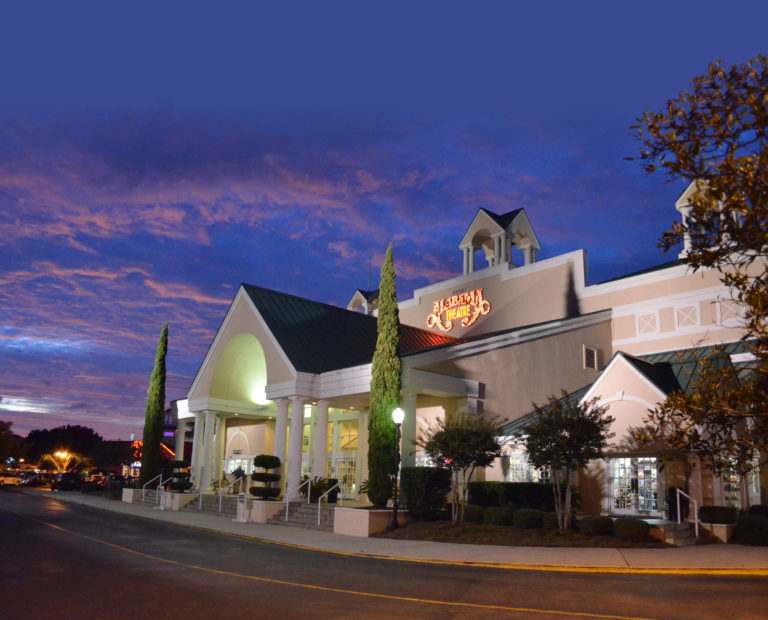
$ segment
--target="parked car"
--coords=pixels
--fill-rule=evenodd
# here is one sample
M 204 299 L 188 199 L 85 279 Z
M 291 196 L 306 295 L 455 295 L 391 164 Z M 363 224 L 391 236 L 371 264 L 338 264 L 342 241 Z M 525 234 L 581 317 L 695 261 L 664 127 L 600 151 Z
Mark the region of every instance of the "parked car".
M 73 472 L 64 472 L 56 475 L 51 482 L 51 490 L 80 490 L 83 483 L 83 478 L 80 474 Z
M 97 482 L 98 488 L 114 489 L 120 489 L 126 486 L 126 480 L 124 476 L 112 474 L 111 473 Z
M 14 486 L 18 486 L 22 484 L 22 480 L 20 475 L 16 473 L 10 472 L 0 472 L 0 486 L 9 485 Z

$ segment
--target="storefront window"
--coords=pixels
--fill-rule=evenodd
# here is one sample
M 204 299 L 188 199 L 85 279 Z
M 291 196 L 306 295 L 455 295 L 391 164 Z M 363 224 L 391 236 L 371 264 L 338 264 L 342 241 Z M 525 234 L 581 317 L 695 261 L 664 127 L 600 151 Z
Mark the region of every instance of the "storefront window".
M 610 459 L 611 481 L 612 509 L 617 512 L 644 513 L 655 513 L 659 512 L 658 499 L 658 486 L 657 459 L 653 457 L 622 457 Z

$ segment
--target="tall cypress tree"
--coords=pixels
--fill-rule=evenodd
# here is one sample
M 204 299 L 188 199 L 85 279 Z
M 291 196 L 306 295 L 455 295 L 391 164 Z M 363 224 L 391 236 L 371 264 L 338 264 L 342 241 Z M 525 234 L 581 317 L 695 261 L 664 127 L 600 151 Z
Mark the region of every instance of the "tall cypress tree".
M 158 475 L 160 463 L 160 445 L 163 435 L 163 422 L 165 401 L 166 359 L 168 344 L 168 323 L 165 323 L 162 328 L 156 354 L 155 363 L 149 386 L 143 437 L 141 475 L 142 484 L 148 482 Z
M 395 427 L 391 417 L 392 411 L 400 405 L 401 387 L 401 361 L 399 355 L 399 311 L 397 306 L 395 273 L 392 255 L 392 247 L 390 242 L 382 268 L 379 296 L 377 331 L 377 344 L 373 359 L 369 409 L 368 436 L 368 497 L 375 507 L 384 507 L 392 494 L 393 486 L 393 478 L 397 465 L 395 458 Z

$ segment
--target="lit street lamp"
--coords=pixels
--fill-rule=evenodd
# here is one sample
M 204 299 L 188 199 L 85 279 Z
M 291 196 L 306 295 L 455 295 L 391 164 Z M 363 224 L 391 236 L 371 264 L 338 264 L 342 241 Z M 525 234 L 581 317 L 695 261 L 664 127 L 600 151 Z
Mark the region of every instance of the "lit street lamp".
M 398 480 L 400 460 L 399 443 L 400 445 L 400 428 L 405 416 L 405 413 L 402 408 L 398 407 L 392 411 L 392 419 L 396 426 L 395 449 L 395 482 L 394 489 L 393 512 L 391 529 L 397 529 L 399 525 L 397 517 L 398 503 Z
M 69 453 L 65 451 L 58 451 L 53 455 L 61 461 L 58 463 L 59 471 L 63 471 L 66 472 L 71 461 L 74 455 Z

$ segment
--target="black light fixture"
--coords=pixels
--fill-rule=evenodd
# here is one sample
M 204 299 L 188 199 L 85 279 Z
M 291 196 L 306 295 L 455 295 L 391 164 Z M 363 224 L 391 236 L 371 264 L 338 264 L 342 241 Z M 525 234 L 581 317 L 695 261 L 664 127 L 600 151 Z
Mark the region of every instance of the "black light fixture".
M 400 453 L 399 449 L 400 439 L 400 428 L 405 417 L 405 413 L 402 408 L 398 407 L 392 411 L 392 419 L 396 426 L 395 447 L 395 479 L 394 490 L 393 511 L 391 529 L 398 529 L 399 525 L 397 516 L 398 504 L 398 481 L 400 461 Z

